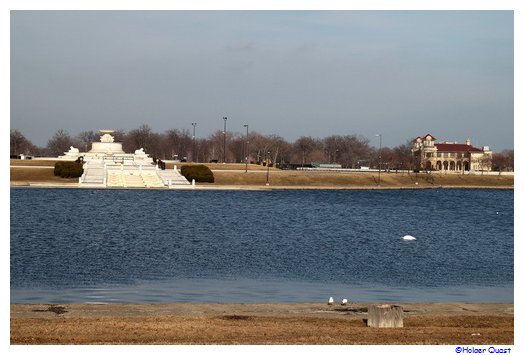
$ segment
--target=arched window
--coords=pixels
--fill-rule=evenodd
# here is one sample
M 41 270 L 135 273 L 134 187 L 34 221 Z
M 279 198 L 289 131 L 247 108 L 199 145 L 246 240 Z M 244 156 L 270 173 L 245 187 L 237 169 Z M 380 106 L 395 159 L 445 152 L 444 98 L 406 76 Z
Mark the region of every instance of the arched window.
M 450 170 L 448 169 L 449 167 L 449 163 L 448 161 L 444 161 L 443 166 L 444 170 Z

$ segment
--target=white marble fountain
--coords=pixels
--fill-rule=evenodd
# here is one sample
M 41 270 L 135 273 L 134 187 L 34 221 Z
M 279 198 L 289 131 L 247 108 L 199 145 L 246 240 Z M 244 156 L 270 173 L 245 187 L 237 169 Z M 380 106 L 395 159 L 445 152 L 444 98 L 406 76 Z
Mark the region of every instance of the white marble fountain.
M 114 141 L 113 130 L 100 130 L 101 135 L 100 142 L 92 142 L 92 148 L 89 152 L 81 153 L 78 149 L 73 147 L 60 158 L 66 160 L 75 160 L 82 157 L 84 161 L 84 173 L 79 179 L 79 185 L 87 187 L 130 188 L 175 188 L 179 187 L 190 186 L 190 183 L 180 174 L 176 168 L 168 170 L 162 170 L 154 163 L 152 158 L 141 148 L 132 153 L 125 153 L 122 147 L 122 143 Z

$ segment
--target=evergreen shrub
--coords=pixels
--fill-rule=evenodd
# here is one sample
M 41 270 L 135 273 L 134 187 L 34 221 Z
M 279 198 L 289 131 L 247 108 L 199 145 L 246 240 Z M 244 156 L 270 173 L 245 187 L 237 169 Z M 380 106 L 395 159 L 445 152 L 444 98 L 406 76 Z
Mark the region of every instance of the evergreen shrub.
M 59 176 L 63 178 L 76 178 L 80 177 L 83 173 L 83 164 L 79 162 L 64 161 L 62 162 L 56 162 L 54 169 L 54 175 Z
M 203 182 L 214 183 L 214 176 L 211 170 L 207 166 L 199 164 L 201 165 L 185 165 L 181 167 L 181 173 L 190 183 L 194 178 L 195 182 Z

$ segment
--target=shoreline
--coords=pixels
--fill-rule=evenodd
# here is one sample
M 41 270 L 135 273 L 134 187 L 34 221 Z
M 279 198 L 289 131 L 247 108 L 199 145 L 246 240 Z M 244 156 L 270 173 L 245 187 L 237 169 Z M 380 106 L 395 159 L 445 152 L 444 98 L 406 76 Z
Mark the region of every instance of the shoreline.
M 245 173 L 244 166 L 237 164 L 229 164 L 225 166 L 210 166 L 214 176 L 214 183 L 196 183 L 196 186 L 188 185 L 176 185 L 169 187 L 165 186 L 151 189 L 166 190 L 258 190 L 262 191 L 275 190 L 390 190 L 413 189 L 427 189 L 444 188 L 448 189 L 463 188 L 490 189 L 514 189 L 514 174 L 484 174 L 426 173 L 415 173 L 407 171 L 384 172 L 380 177 L 373 171 L 318 171 L 276 170 L 272 168 L 268 171 L 260 170 L 260 166 L 251 166 L 249 171 Z M 79 179 L 66 179 L 55 176 L 52 167 L 53 162 L 32 162 L 30 166 L 21 167 L 19 162 L 11 162 L 10 173 L 10 187 L 92 188 L 108 188 L 104 186 L 79 184 Z M 109 187 L 117 189 L 136 189 L 121 187 Z
M 14 304 L 10 304 L 11 344 L 405 344 L 514 344 L 514 303 L 392 303 L 403 307 L 404 328 L 383 329 L 366 327 L 368 305 L 379 303 L 350 303 L 344 306 L 337 304 L 331 305 L 316 303 L 277 303 L 273 304 L 245 303 L 226 304 L 221 303 L 121 304 Z
M 229 185 L 204 185 L 188 186 L 156 188 L 132 188 L 91 186 L 87 185 L 83 186 L 76 184 L 65 183 L 61 184 L 55 183 L 15 183 L 11 182 L 10 188 L 67 188 L 90 189 L 117 190 L 157 190 L 161 191 L 168 190 L 241 190 L 264 191 L 287 190 L 414 190 L 437 189 L 486 189 L 509 190 L 514 190 L 514 186 L 478 186 L 470 185 L 466 186 L 454 185 L 430 186 L 313 186 L 309 185 L 299 186 L 273 186 Z
M 219 315 L 232 312 L 241 315 L 277 315 L 283 317 L 294 315 L 311 316 L 345 317 L 350 312 L 352 316 L 367 314 L 362 310 L 372 304 L 392 304 L 402 306 L 406 317 L 417 315 L 445 315 L 443 316 L 472 314 L 493 315 L 514 315 L 514 302 L 360 302 L 350 302 L 346 305 L 321 303 L 314 302 L 266 303 L 247 302 L 237 303 L 197 303 L 181 302 L 159 303 L 121 303 L 99 302 L 64 303 L 10 303 L 11 313 L 11 318 L 52 318 L 53 311 L 41 310 L 52 305 L 62 307 L 66 310 L 63 318 L 79 317 L 83 318 L 111 316 L 135 316 L 140 317 L 146 314 L 152 316 L 166 314 L 183 316 L 196 315 Z

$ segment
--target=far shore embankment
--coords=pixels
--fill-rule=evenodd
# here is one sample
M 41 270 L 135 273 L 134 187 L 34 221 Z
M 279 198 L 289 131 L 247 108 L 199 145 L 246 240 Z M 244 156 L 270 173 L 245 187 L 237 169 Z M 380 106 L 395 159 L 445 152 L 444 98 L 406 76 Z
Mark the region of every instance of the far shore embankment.
M 296 189 L 409 189 L 432 188 L 479 188 L 514 189 L 514 175 L 479 175 L 428 173 L 401 172 L 392 170 L 388 172 L 382 171 L 379 178 L 378 171 L 324 171 L 306 170 L 306 171 L 270 169 L 259 165 L 249 164 L 246 172 L 245 164 L 204 164 L 211 168 L 215 177 L 215 183 L 197 183 L 194 189 L 238 189 L 261 190 Z M 79 187 L 77 179 L 67 179 L 54 176 L 52 167 L 56 161 L 50 160 L 35 160 L 29 161 L 11 160 L 10 179 L 12 187 Z M 167 168 L 171 170 L 175 164 L 167 162 Z

